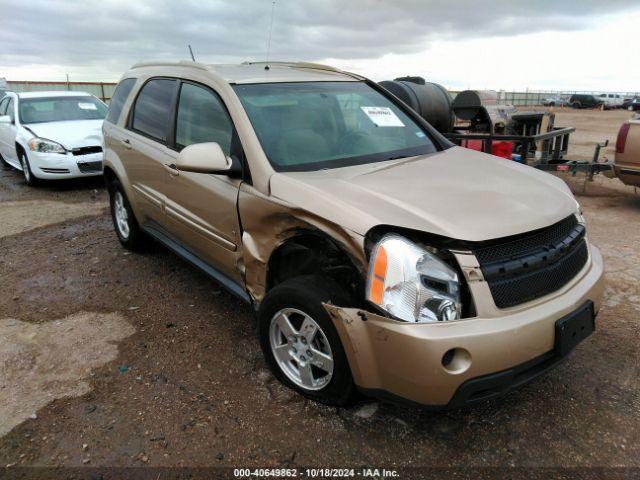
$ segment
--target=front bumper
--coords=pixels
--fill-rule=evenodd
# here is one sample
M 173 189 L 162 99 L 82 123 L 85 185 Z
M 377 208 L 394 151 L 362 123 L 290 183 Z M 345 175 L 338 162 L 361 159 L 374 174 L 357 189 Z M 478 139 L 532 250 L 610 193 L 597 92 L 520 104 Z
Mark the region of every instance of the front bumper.
M 343 344 L 355 382 L 361 390 L 383 396 L 403 399 L 429 406 L 459 406 L 467 404 L 464 383 L 507 372 L 501 377 L 498 394 L 526 382 L 509 382 L 509 378 L 528 381 L 560 361 L 554 354 L 555 322 L 589 301 L 593 302 L 595 313 L 599 310 L 604 289 L 602 257 L 598 249 L 590 245 L 591 260 L 572 282 L 545 301 L 535 302 L 528 308 L 503 310 L 500 316 L 469 319 L 449 322 L 415 324 L 398 321 L 373 313 L 357 309 L 349 309 L 326 305 Z M 453 349 L 466 354 L 445 367 L 442 361 L 444 354 Z
M 74 155 L 71 153 L 64 154 L 44 153 L 29 151 L 27 153 L 32 172 L 38 179 L 58 179 L 97 176 L 102 174 L 103 152 L 84 155 Z

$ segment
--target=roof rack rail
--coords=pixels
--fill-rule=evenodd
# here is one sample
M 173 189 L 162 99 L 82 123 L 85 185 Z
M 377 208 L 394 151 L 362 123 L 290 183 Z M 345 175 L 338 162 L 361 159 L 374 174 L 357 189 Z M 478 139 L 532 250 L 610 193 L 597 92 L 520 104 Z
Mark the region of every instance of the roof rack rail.
M 244 65 L 263 65 L 286 66 L 290 67 L 311 69 L 334 72 L 354 77 L 361 80 L 363 77 L 328 65 L 310 62 L 300 62 L 278 61 L 246 61 L 241 63 Z
M 321 64 L 317 63 L 307 62 L 300 62 L 278 61 L 246 61 L 241 64 L 246 65 L 268 65 L 287 66 L 301 68 L 306 68 L 339 72 L 340 70 L 328 65 Z
M 198 69 L 203 70 L 208 70 L 207 65 L 200 63 L 192 61 L 186 60 L 182 60 L 178 61 L 145 61 L 134 64 L 131 68 L 132 69 L 147 67 L 162 66 L 174 66 L 189 67 Z

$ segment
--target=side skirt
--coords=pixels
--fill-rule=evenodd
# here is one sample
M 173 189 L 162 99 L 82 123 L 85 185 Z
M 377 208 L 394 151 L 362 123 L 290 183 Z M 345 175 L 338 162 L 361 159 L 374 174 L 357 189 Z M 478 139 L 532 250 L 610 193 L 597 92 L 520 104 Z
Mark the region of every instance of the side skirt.
M 171 250 L 189 263 L 201 270 L 231 293 L 239 298 L 249 304 L 253 303 L 250 296 L 243 287 L 232 280 L 212 266 L 174 240 L 160 227 L 154 224 L 146 224 L 141 227 L 145 232 Z

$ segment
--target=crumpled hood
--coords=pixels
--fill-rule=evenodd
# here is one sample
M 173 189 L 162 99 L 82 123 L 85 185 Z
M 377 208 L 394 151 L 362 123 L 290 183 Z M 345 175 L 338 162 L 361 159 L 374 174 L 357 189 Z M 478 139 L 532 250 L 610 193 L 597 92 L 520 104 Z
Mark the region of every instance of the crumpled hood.
M 28 124 L 25 126 L 39 137 L 58 142 L 68 150 L 75 148 L 89 146 L 100 146 L 102 143 L 102 133 L 101 129 L 103 120 L 79 120 L 75 121 L 68 121 Z
M 513 235 L 549 226 L 575 212 L 578 206 L 565 182 L 552 175 L 518 163 L 460 147 L 453 147 L 442 152 L 403 160 L 312 172 L 276 173 L 270 179 L 271 194 L 295 206 L 314 213 L 361 235 L 376 225 L 390 225 L 423 231 L 459 240 L 480 241 Z

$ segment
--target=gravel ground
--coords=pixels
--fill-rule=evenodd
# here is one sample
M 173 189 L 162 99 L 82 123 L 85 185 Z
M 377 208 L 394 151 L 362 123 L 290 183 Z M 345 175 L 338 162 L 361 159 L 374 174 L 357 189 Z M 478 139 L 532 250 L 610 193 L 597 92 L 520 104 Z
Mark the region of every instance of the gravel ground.
M 114 318 L 126 333 L 100 340 L 92 329 L 83 340 L 85 355 L 69 355 L 64 360 L 75 373 L 71 382 L 83 382 L 82 388 L 50 389 L 50 397 L 0 439 L 0 465 L 81 466 L 258 466 L 263 467 L 364 465 L 394 467 L 429 466 L 605 467 L 640 466 L 640 373 L 638 313 L 640 309 L 640 227 L 640 197 L 614 179 L 600 177 L 585 186 L 581 176 L 566 179 L 583 205 L 592 242 L 601 248 L 606 260 L 607 292 L 596 333 L 580 345 L 563 364 L 539 380 L 502 399 L 470 409 L 440 413 L 366 400 L 349 409 L 329 408 L 306 400 L 281 386 L 267 371 L 259 349 L 251 310 L 168 251 L 158 246 L 143 254 L 129 254 L 118 245 L 106 208 L 106 194 L 97 182 L 67 182 L 34 189 L 25 187 L 18 172 L 0 169 L 0 292 L 0 326 L 24 329 L 23 338 L 52 338 L 55 323 L 64 326 L 81 312 L 93 318 Z M 32 376 L 24 362 L 46 380 L 48 360 L 44 361 L 37 348 L 23 349 L 20 342 L 2 341 L 1 395 L 8 401 L 19 402 L 21 393 L 7 379 L 19 367 Z M 20 216 L 38 219 L 40 205 L 63 213 L 66 205 L 92 205 L 83 212 L 68 208 L 69 216 L 51 215 L 50 221 L 23 221 L 21 226 L 4 231 L 17 203 L 25 201 Z M 622 112 L 591 112 L 605 126 L 591 135 L 614 135 Z M 8 345 L 23 353 L 15 367 Z M 579 119 L 575 111 L 560 114 Z

